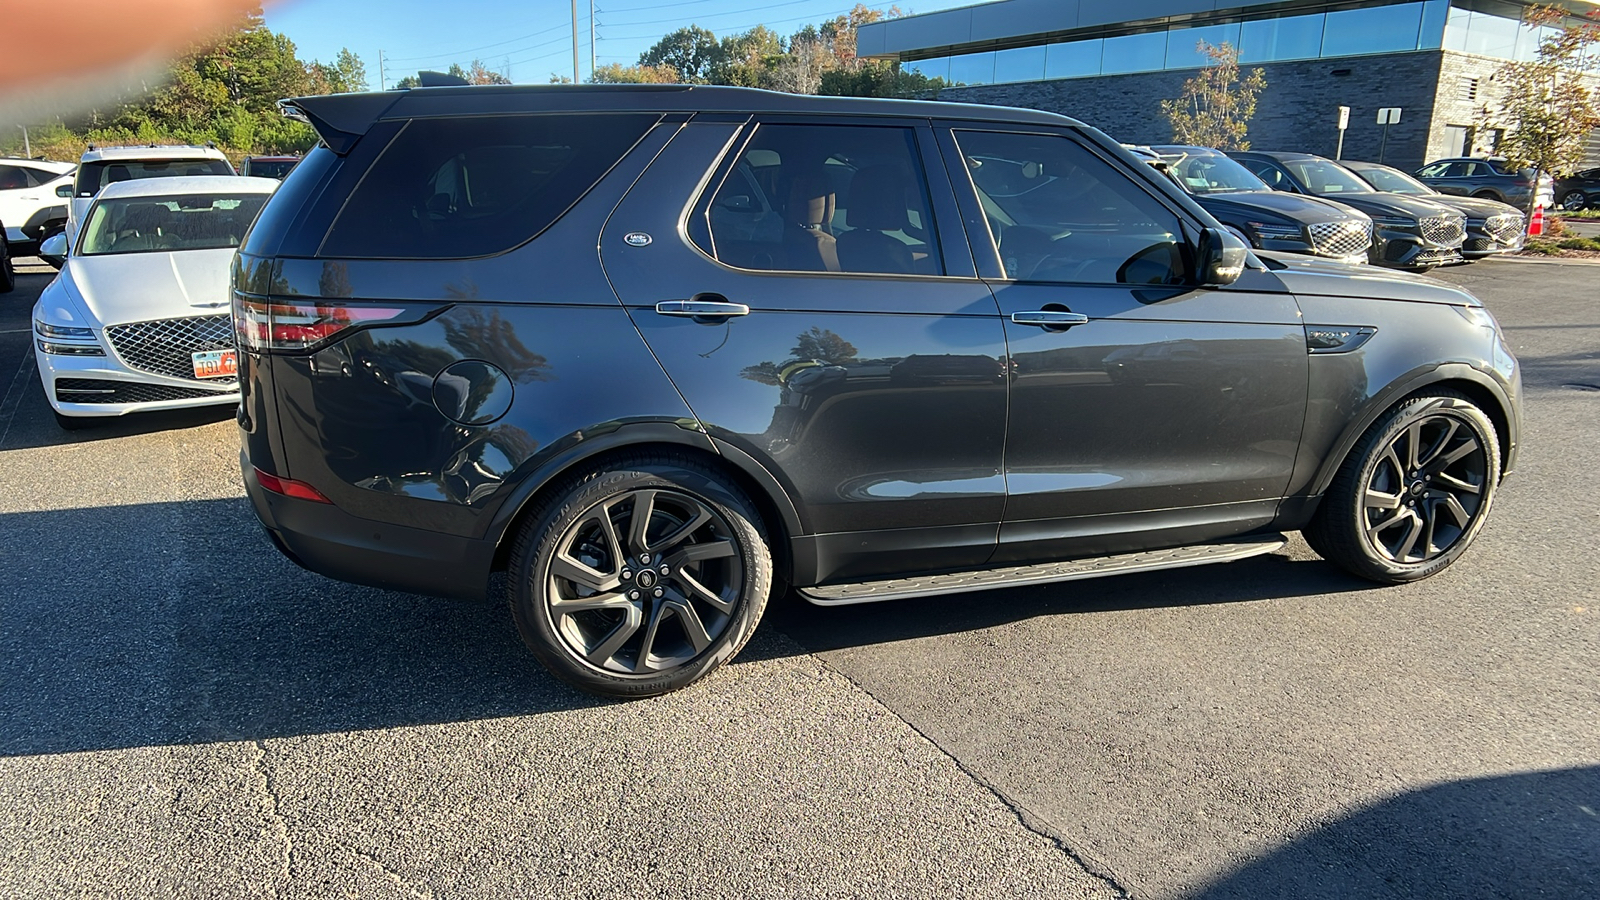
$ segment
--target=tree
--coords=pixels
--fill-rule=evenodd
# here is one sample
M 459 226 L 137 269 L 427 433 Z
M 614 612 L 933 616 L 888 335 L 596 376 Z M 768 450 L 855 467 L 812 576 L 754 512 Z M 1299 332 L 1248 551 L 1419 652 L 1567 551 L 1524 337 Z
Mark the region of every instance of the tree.
M 667 65 L 651 66 L 642 65 L 624 66 L 618 63 L 611 63 L 597 67 L 591 74 L 590 83 L 601 84 L 655 84 L 676 83 L 681 80 L 677 72 Z
M 472 62 L 469 69 L 465 74 L 466 80 L 472 85 L 504 85 L 512 83 L 510 79 L 501 73 L 489 68 L 480 60 L 475 58 Z
M 713 66 L 718 60 L 721 48 L 714 34 L 710 31 L 691 24 L 669 33 L 639 57 L 639 66 L 670 66 L 687 83 L 704 84 L 708 82 Z
M 1491 80 L 1499 87 L 1499 109 L 1496 115 L 1486 105 L 1483 118 L 1488 125 L 1501 124 L 1507 129 L 1498 149 L 1515 163 L 1533 166 L 1536 187 L 1545 173 L 1571 170 L 1583 162 L 1587 137 L 1600 123 L 1595 94 L 1585 83 L 1586 71 L 1593 63 L 1593 52 L 1600 43 L 1600 17 L 1591 11 L 1588 21 L 1568 25 L 1566 11 L 1552 7 L 1534 7 L 1525 14 L 1524 24 L 1530 27 L 1556 27 L 1540 44 L 1534 60 L 1506 62 Z M 1538 197 L 1537 188 L 1530 193 L 1528 212 L 1531 216 Z
M 1266 85 L 1264 70 L 1256 67 L 1241 81 L 1237 49 L 1226 41 L 1217 47 L 1201 40 L 1196 48 L 1210 59 L 1210 64 L 1185 82 L 1179 99 L 1161 101 L 1161 109 L 1172 125 L 1175 142 L 1227 150 L 1248 150 L 1247 127 L 1256 110 L 1258 96 Z

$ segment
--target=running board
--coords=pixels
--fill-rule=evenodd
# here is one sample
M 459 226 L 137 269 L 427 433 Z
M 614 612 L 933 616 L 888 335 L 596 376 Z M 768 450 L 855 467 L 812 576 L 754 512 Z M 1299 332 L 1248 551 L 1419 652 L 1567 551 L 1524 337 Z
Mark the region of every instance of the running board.
M 1258 535 L 1249 539 L 1197 545 L 1161 550 L 1030 565 L 851 584 L 829 585 L 805 588 L 799 591 L 810 602 L 820 605 L 844 605 L 1059 582 L 1232 561 L 1272 552 L 1286 545 L 1288 539 L 1282 535 Z

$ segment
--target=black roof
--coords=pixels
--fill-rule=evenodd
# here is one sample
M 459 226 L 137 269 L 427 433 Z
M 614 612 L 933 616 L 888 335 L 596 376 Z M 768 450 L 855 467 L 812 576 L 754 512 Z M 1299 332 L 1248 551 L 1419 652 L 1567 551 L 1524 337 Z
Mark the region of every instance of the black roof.
M 1326 159 L 1315 154 L 1297 151 L 1264 151 L 1250 150 L 1248 151 L 1228 151 L 1226 155 L 1233 156 L 1253 156 L 1264 157 L 1280 161 Z
M 533 112 L 633 111 L 669 113 L 780 113 L 856 116 L 902 116 L 1058 126 L 1083 124 L 1071 118 L 1037 110 L 934 101 L 813 96 L 734 87 L 677 85 L 484 85 L 417 88 L 399 91 L 311 96 L 280 101 L 285 110 L 301 112 L 335 152 L 342 152 L 377 121 L 404 119 Z

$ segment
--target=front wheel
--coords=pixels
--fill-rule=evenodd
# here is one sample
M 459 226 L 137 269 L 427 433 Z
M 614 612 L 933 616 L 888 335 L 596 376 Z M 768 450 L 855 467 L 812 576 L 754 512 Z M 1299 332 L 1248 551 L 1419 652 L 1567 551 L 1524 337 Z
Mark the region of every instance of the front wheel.
M 730 660 L 750 638 L 765 608 L 773 580 L 771 555 L 755 504 L 724 473 L 691 457 L 653 455 L 621 458 L 555 488 L 549 501 L 526 522 L 513 545 L 508 582 L 512 612 L 523 641 L 553 675 L 581 690 L 612 697 L 633 698 L 663 694 L 690 685 Z
M 1464 553 L 1481 528 L 1491 506 L 1500 470 L 1500 453 L 1493 422 L 1467 398 L 1453 392 L 1441 391 L 1404 400 L 1373 424 L 1342 464 L 1304 535 L 1315 552 L 1356 575 L 1383 583 L 1401 583 L 1419 580 L 1444 569 Z
M 1573 212 L 1580 211 L 1587 207 L 1588 203 L 1587 195 L 1580 191 L 1572 191 L 1565 194 L 1561 200 L 1560 205 L 1563 210 Z

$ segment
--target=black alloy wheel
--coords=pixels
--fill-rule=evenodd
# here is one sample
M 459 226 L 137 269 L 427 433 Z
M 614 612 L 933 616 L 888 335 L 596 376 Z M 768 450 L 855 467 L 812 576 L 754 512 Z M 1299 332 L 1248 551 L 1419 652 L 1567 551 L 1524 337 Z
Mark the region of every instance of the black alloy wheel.
M 1445 568 L 1464 552 L 1485 520 L 1500 473 L 1500 454 L 1493 423 L 1466 398 L 1448 391 L 1402 401 L 1369 430 L 1342 465 L 1305 536 L 1317 553 L 1362 577 L 1388 583 L 1415 581 Z
M 1573 190 L 1563 196 L 1560 202 L 1560 207 L 1566 211 L 1580 211 L 1588 206 L 1588 196 L 1582 191 Z
M 701 678 L 731 658 L 749 638 L 765 606 L 772 581 L 771 557 L 753 503 L 725 476 L 691 458 L 650 458 L 625 459 L 555 492 L 554 502 L 528 523 L 513 549 L 510 600 L 523 639 L 553 674 L 580 689 L 615 697 L 644 697 L 675 690 Z

